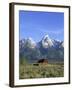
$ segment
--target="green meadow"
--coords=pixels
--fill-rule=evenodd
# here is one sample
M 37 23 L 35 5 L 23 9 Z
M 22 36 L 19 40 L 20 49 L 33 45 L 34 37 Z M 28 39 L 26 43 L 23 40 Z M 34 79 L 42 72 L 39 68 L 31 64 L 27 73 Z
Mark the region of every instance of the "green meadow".
M 63 77 L 64 75 L 64 64 L 62 63 L 56 63 L 52 64 L 54 63 L 42 64 L 32 64 L 24 63 L 20 63 L 19 68 L 19 78 L 22 79 L 36 78 L 44 78 L 57 77 Z

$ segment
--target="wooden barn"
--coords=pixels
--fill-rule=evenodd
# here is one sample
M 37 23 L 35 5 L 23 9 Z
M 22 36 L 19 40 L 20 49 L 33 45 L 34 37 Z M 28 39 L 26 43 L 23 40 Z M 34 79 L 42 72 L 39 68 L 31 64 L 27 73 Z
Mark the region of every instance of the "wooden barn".
M 48 64 L 48 59 L 39 59 L 37 63 L 44 64 Z

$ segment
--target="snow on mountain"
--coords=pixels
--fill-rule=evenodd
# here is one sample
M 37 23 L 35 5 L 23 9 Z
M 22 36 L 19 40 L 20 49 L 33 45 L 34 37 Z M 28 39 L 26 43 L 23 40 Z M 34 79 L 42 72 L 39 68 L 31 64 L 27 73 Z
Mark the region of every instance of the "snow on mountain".
M 64 42 L 63 41 L 61 45 L 62 45 L 63 48 L 64 46 Z
M 34 40 L 30 37 L 26 40 L 26 46 L 28 46 L 30 48 L 35 48 L 36 44 Z
M 20 40 L 19 42 L 20 48 L 26 47 L 30 48 L 34 48 L 37 47 L 38 48 L 42 45 L 43 48 L 48 48 L 52 47 L 57 48 L 59 47 L 60 48 L 64 47 L 64 43 L 62 41 L 58 40 L 51 39 L 48 35 L 45 35 L 40 42 L 37 43 L 30 37 L 26 39 Z
M 60 46 L 61 42 L 62 41 L 56 40 L 52 40 L 54 45 L 53 47 L 58 48 Z
M 26 40 L 24 39 L 23 39 L 19 41 L 19 47 L 22 48 L 26 45 L 25 44 Z
M 64 60 L 64 42 L 62 41 L 52 39 L 47 35 L 45 35 L 40 41 L 36 43 L 31 37 L 27 38 L 28 39 L 23 39 L 19 41 L 19 48 L 20 52 L 19 50 L 20 54 L 20 57 L 22 57 L 22 56 L 27 58 L 28 60 L 32 61 L 37 60 L 41 58 L 45 58 L 59 61 L 60 63 L 60 60 Z
M 48 35 L 45 35 L 42 40 L 42 44 L 44 48 L 47 48 L 53 46 L 53 42 L 52 41 L 49 37 Z
M 64 48 L 64 42 L 61 42 L 60 47 L 59 45 L 60 48 Z
M 19 41 L 19 47 L 22 48 L 24 47 L 35 48 L 36 44 L 34 40 L 30 37 L 27 39 L 23 39 Z

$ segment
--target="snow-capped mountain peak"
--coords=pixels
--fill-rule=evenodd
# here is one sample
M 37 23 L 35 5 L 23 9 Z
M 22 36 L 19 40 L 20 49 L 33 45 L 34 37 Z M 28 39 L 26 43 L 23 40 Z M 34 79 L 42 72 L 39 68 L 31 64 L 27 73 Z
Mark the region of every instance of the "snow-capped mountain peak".
M 49 38 L 49 35 L 47 34 L 43 37 L 45 38 Z
M 57 48 L 64 48 L 64 42 L 59 40 L 52 39 L 48 36 L 50 35 L 45 35 L 40 42 L 37 43 L 30 37 L 26 39 L 23 39 L 19 41 L 20 48 L 26 47 L 31 48 L 36 48 L 37 47 L 38 48 L 42 46 L 44 48 L 48 48 L 52 47 Z
M 30 37 L 26 40 L 26 45 L 31 48 L 35 48 L 36 44 L 34 40 Z
M 42 44 L 44 48 L 47 48 L 53 46 L 52 38 L 51 40 L 50 37 L 47 35 L 45 35 L 42 40 Z
M 45 35 L 39 42 L 35 42 L 31 37 L 27 38 L 25 38 L 19 41 L 19 49 L 20 57 L 23 57 L 21 58 L 25 57 L 28 61 L 33 63 L 38 62 L 36 61 L 42 58 L 50 60 L 52 62 L 51 60 L 53 60 L 54 63 L 56 60 L 57 64 L 59 61 L 59 63 L 64 61 L 64 42 L 63 41 L 59 41 L 55 39 L 51 39 L 48 35 Z
M 35 41 L 30 37 L 26 40 L 30 43 L 35 43 Z

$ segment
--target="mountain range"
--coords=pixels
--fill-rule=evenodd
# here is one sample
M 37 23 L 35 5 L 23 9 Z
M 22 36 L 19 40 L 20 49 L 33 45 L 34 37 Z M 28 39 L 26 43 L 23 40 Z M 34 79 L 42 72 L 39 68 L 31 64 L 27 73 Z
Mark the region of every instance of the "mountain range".
M 28 62 L 32 63 L 30 62 L 37 62 L 37 60 L 42 59 L 48 59 L 49 62 L 63 62 L 64 60 L 64 42 L 62 41 L 57 40 L 53 39 L 52 39 L 47 35 L 46 35 L 38 42 L 36 42 L 30 37 L 26 39 L 25 38 L 19 41 L 19 52 L 20 58 L 25 58 L 29 61 Z

